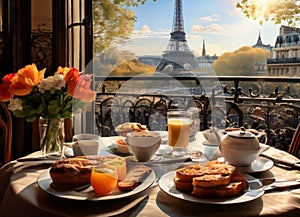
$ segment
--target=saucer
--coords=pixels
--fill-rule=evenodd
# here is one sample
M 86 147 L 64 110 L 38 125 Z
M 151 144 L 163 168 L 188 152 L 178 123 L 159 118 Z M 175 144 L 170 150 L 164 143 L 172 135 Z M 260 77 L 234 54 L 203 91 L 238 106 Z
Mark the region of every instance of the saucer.
M 262 157 L 259 156 L 252 162 L 250 166 L 246 167 L 237 167 L 237 171 L 239 171 L 245 173 L 257 173 L 266 171 L 272 168 L 274 164 L 274 162 L 272 160 Z
M 161 145 L 155 154 L 155 155 L 162 156 L 171 154 L 172 150 L 172 148 L 170 146 L 166 145 Z
M 240 167 L 236 167 L 236 170 L 243 173 L 257 173 L 266 171 L 270 169 L 274 166 L 274 162 L 267 158 L 258 156 L 253 162 L 252 162 L 250 166 Z M 226 162 L 225 161 L 224 157 L 220 157 L 219 156 L 218 161 L 222 162 Z

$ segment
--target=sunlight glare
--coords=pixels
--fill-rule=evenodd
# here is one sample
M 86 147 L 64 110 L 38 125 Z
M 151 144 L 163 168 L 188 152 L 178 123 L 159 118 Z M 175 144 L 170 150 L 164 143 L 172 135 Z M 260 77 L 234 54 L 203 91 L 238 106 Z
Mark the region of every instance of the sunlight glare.
M 276 1 L 278 0 L 252 0 L 252 3 L 254 7 L 253 9 L 253 13 L 257 18 L 260 17 L 264 17 L 270 14 L 270 10 L 272 7 L 272 5 L 276 4 Z

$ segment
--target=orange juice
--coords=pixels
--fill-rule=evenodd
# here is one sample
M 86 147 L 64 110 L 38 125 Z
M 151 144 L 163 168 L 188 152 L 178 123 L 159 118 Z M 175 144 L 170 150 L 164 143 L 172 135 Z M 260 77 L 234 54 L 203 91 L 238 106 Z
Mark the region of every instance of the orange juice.
M 91 176 L 91 184 L 97 194 L 101 196 L 107 195 L 116 187 L 118 179 L 118 175 L 116 167 L 111 166 L 107 165 L 100 165 L 102 166 L 97 166 L 92 169 Z
M 189 140 L 191 121 L 188 119 L 169 119 L 168 122 L 168 135 L 169 145 L 173 147 L 187 147 L 189 142 Z

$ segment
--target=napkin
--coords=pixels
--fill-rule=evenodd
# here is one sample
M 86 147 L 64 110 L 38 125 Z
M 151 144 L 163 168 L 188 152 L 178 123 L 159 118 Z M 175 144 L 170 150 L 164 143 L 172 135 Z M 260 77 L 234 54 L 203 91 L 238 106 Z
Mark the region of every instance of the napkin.
M 296 169 L 300 170 L 300 160 L 296 157 L 282 150 L 277 149 L 273 147 L 267 147 L 267 145 L 263 145 L 265 146 L 265 151 L 260 155 L 262 156 L 270 159 L 273 160 L 276 165 L 281 166 L 289 167 L 292 169 Z

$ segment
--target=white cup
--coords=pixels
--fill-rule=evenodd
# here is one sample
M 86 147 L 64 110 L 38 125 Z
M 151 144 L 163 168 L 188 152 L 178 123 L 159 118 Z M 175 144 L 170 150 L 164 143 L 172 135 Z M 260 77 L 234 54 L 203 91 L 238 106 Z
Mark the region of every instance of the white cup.
M 98 155 L 99 151 L 99 141 L 97 140 L 78 140 L 80 141 L 76 141 L 73 145 L 73 150 L 74 156 L 91 155 Z
M 205 157 L 209 160 L 213 160 L 217 159 L 220 154 L 219 153 L 219 148 L 218 144 L 215 144 L 203 143 L 203 153 Z
M 99 140 L 100 138 L 100 136 L 96 134 L 77 134 L 73 136 L 73 142 L 74 142 L 72 146 L 73 150 L 74 156 L 87 155 L 98 155 L 100 146 Z
M 96 134 L 75 134 L 72 139 L 73 141 L 88 140 L 99 140 L 100 138 L 100 136 Z

